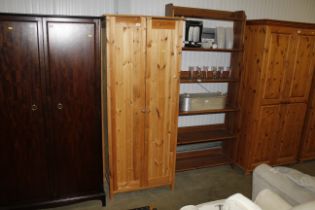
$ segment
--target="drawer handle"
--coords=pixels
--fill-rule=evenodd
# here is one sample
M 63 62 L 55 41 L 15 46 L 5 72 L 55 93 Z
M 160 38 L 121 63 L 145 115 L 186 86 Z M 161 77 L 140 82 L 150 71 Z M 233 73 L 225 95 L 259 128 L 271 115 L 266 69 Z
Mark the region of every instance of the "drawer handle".
M 57 105 L 57 109 L 60 110 L 64 109 L 63 108 L 63 104 L 59 103 Z
M 33 112 L 38 110 L 38 106 L 35 104 L 34 103 L 31 107 L 31 109 Z

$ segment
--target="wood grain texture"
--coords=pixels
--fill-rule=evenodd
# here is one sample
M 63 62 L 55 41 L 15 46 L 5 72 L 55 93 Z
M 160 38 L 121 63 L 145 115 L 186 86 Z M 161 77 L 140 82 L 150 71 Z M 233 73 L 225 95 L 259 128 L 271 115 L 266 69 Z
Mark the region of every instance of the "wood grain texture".
M 8 205 L 29 203 L 34 200 L 43 201 L 51 198 L 52 195 L 49 181 L 49 164 L 47 160 L 47 152 L 49 148 L 46 147 L 47 140 L 45 136 L 44 108 L 42 94 L 42 76 L 41 66 L 43 45 L 41 39 L 41 19 L 33 17 L 26 18 L 22 21 L 14 17 L 0 17 L 0 103 L 1 107 L 0 114 L 0 166 L 2 170 L 0 174 L 0 208 Z
M 182 27 L 180 22 L 167 20 L 147 18 L 147 57 L 146 88 L 146 105 L 147 109 L 146 122 L 146 135 L 145 140 L 147 163 L 147 177 L 148 185 L 165 184 L 171 184 L 173 180 L 173 173 L 175 166 L 174 154 L 176 153 L 177 131 L 178 102 L 179 92 L 179 80 L 181 45 L 182 36 L 181 31 Z
M 143 186 L 143 160 L 144 156 L 145 102 L 145 68 L 146 22 L 144 17 L 130 18 L 124 17 L 124 19 L 112 16 L 107 18 L 107 90 L 108 112 L 109 122 L 108 126 L 109 134 L 109 150 L 110 166 L 111 194 L 116 192 L 132 190 Z
M 261 103 L 264 104 L 273 104 L 280 103 L 282 99 L 282 93 L 285 87 L 284 84 L 284 76 L 288 67 L 287 62 L 289 54 L 290 56 L 289 46 L 290 42 L 291 44 L 292 36 L 291 31 L 287 31 L 275 32 L 271 31 L 270 37 L 269 37 L 267 46 L 268 54 L 266 61 L 266 66 L 263 72 L 262 76 L 261 81 L 263 85 Z
M 265 26 L 246 26 L 245 43 L 244 68 L 241 77 L 240 89 L 239 98 L 241 110 L 240 117 L 240 132 L 236 148 L 236 152 L 234 163 L 245 169 L 250 167 L 250 158 L 249 153 L 252 149 L 252 142 L 255 135 L 255 130 L 257 126 L 258 120 L 255 113 L 259 112 L 259 95 L 261 87 L 260 80 L 262 72 L 262 69 L 264 69 L 265 65 L 264 61 L 266 57 L 266 46 L 267 38 L 266 34 L 268 31 Z
M 299 160 L 310 160 L 315 159 L 315 109 L 314 111 L 315 105 L 315 90 L 314 92 L 315 84 L 315 78 L 313 75 L 312 88 L 311 86 L 310 98 L 307 109 L 306 118 L 304 125 L 303 131 L 303 135 L 302 139 L 303 139 L 301 146 L 301 149 L 299 155 Z
M 313 75 L 315 58 L 314 54 L 315 42 L 315 35 L 311 36 L 306 34 L 300 34 L 296 32 L 300 30 L 295 30 L 296 35 L 294 41 L 291 45 L 294 45 L 293 50 L 289 53 L 291 53 L 290 59 L 288 60 L 289 66 L 289 72 L 286 76 L 286 81 L 290 81 L 287 85 L 284 94 L 284 98 L 289 102 L 302 102 L 307 103 L 309 97 L 309 93 Z
M 164 185 L 172 185 L 174 180 L 176 147 L 179 86 L 179 75 L 181 52 L 182 21 L 178 20 L 162 19 L 150 17 L 106 16 L 107 34 L 107 97 L 108 129 L 110 184 L 110 194 Z
M 301 139 L 302 130 L 304 122 L 304 118 L 306 110 L 306 103 L 291 103 L 289 104 L 281 105 L 281 132 L 279 136 L 274 140 L 275 146 L 275 150 L 273 164 L 283 164 L 294 163 L 297 161 L 297 157 Z
M 241 117 L 242 126 L 241 129 L 241 137 L 238 146 L 238 154 L 236 158 L 237 164 L 243 168 L 247 172 L 253 170 L 255 166 L 263 162 L 273 165 L 292 163 L 296 162 L 301 139 L 301 135 L 305 117 L 306 104 L 307 102 L 314 69 L 314 39 L 312 33 L 315 33 L 315 29 L 303 29 L 273 25 L 267 25 L 261 24 L 258 20 L 257 24 L 252 23 L 248 25 L 246 30 L 245 63 L 245 72 L 241 80 L 241 107 L 243 107 Z M 267 107 L 277 107 L 277 109 L 267 111 L 262 114 L 261 110 Z
M 256 133 L 252 148 L 250 152 L 249 158 L 251 159 L 251 167 L 252 169 L 259 164 L 264 163 L 272 164 L 272 158 L 275 152 L 273 148 L 278 137 L 279 137 L 280 127 L 280 105 L 269 105 L 267 106 L 261 106 L 259 115 L 256 117 L 259 121 L 255 133 Z
M 52 128 L 50 128 L 51 142 L 50 146 L 54 152 L 53 157 L 54 179 L 53 179 L 55 195 L 57 198 L 85 195 L 88 193 L 97 193 L 103 191 L 102 183 L 101 142 L 100 111 L 100 75 L 99 56 L 100 50 L 98 45 L 99 41 L 98 21 L 91 19 L 68 19 L 45 18 L 44 23 L 47 66 L 46 73 L 49 80 L 47 87 L 50 105 L 49 109 Z

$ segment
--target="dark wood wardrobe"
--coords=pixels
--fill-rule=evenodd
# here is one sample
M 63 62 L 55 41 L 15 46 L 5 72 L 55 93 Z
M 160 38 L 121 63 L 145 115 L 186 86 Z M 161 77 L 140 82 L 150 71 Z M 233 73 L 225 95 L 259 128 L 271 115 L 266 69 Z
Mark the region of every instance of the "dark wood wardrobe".
M 100 104 L 100 77 L 99 20 L 95 18 L 83 18 L 28 16 L 1 14 L 0 19 L 0 159 L 0 209 L 23 208 L 27 207 L 33 209 L 45 206 L 57 205 L 90 199 L 101 199 L 105 205 L 105 196 L 102 178 L 102 154 Z

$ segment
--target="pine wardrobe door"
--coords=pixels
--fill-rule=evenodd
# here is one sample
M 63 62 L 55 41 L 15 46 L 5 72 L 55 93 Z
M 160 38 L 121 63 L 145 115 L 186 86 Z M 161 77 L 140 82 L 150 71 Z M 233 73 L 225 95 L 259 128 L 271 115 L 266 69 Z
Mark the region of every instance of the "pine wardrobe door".
M 276 27 L 267 27 L 269 32 L 266 41 L 267 54 L 266 54 L 264 63 L 265 63 L 262 73 L 261 80 L 262 85 L 261 90 L 261 105 L 278 104 L 282 102 L 283 98 L 283 93 L 285 86 L 285 76 L 288 70 L 287 61 L 290 55 L 290 51 L 292 47 L 292 41 L 294 37 L 292 33 L 292 29 L 288 28 Z
M 146 38 L 145 31 L 145 18 L 141 17 L 115 16 L 106 16 L 107 56 L 107 100 L 108 122 L 108 138 L 110 166 L 110 193 L 129 191 L 143 187 L 143 172 L 144 158 L 143 154 L 144 148 L 145 90 L 145 42 Z
M 309 97 L 309 93 L 312 81 L 315 64 L 315 36 L 310 34 L 312 33 L 309 31 L 294 30 L 296 34 L 292 42 L 292 49 L 289 55 L 288 62 L 289 63 L 286 78 L 287 83 L 285 89 L 284 96 L 287 102 L 295 103 L 298 102 L 307 103 Z
M 154 18 L 147 18 L 147 32 L 146 85 L 146 120 L 145 141 L 146 171 L 146 179 L 148 186 L 173 185 L 175 169 L 176 153 L 177 135 L 179 84 L 179 78 L 181 57 L 182 29 L 182 22 L 177 20 L 162 19 Z
M 48 18 L 44 20 L 47 73 L 49 76 L 48 90 L 50 98 L 51 119 L 52 151 L 53 149 L 52 165 L 54 172 L 54 191 L 57 198 L 71 197 L 88 195 L 92 195 L 103 192 L 102 177 L 102 155 L 100 115 L 100 89 L 99 40 L 99 24 L 98 20 L 88 19 L 79 19 Z
M 0 125 L 0 166 L 1 170 L 0 177 L 0 207 L 15 205 L 21 205 L 36 202 L 41 202 L 50 199 L 49 170 L 47 160 L 47 156 L 44 123 L 44 108 L 42 98 L 42 91 L 43 83 L 41 67 L 43 63 L 42 55 L 43 55 L 41 20 L 40 18 L 26 17 L 0 16 Z

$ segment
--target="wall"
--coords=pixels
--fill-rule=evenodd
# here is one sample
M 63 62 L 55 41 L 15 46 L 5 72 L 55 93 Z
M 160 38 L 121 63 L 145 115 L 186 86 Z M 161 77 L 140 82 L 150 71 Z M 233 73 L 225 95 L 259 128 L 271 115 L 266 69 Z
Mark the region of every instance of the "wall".
M 185 6 L 203 8 L 208 8 L 222 10 L 228 10 L 232 11 L 239 10 L 243 10 L 246 12 L 248 19 L 255 19 L 266 18 L 284 20 L 298 21 L 305 22 L 310 22 L 315 23 L 315 0 L 120 0 L 118 1 L 126 2 L 124 7 L 123 4 L 117 11 L 121 13 L 135 14 L 158 15 L 164 15 L 164 10 L 165 4 L 172 3 L 178 6 Z
M 114 0 L 0 0 L 0 12 L 20 13 L 41 14 L 66 15 L 94 16 L 98 16 L 107 13 L 114 13 L 115 8 L 115 4 Z

